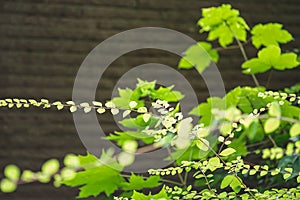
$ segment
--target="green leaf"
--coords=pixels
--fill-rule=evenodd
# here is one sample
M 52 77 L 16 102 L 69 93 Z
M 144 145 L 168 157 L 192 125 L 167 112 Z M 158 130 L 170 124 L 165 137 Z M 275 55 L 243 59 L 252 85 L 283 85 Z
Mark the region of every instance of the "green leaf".
M 70 112 L 73 113 L 77 111 L 77 107 L 75 106 L 71 106 L 70 108 Z
M 225 157 L 230 155 L 236 152 L 236 150 L 232 148 L 227 148 L 225 149 L 218 155 L 223 156 Z
M 292 174 L 287 173 L 283 175 L 284 180 L 285 179 L 288 179 Z
M 233 42 L 234 38 L 234 36 L 231 31 L 229 26 L 228 28 L 228 26 L 224 24 L 219 26 L 213 30 L 211 30 L 208 36 L 208 40 L 211 41 L 216 40 L 214 39 L 219 39 L 219 42 L 222 47 L 225 47 Z
M 278 102 L 273 102 L 270 107 L 268 111 L 269 115 L 273 117 L 280 117 L 281 115 L 281 111 L 280 106 Z
M 126 140 L 122 145 L 122 149 L 127 152 L 134 153 L 136 150 L 138 146 L 138 143 L 134 140 Z
M 201 28 L 200 32 L 209 32 L 208 39 L 210 41 L 218 39 L 221 46 L 225 47 L 233 42 L 234 37 L 242 41 L 246 41 L 247 32 L 246 32 L 249 28 L 244 19 L 239 16 L 239 11 L 230 7 L 232 6 L 228 4 L 224 4 L 218 7 L 213 7 L 202 9 L 202 18 L 198 22 L 198 24 Z
M 116 141 L 119 146 L 122 146 L 125 141 L 130 140 L 142 140 L 145 144 L 149 144 L 153 142 L 154 141 L 154 137 L 152 136 L 150 136 L 145 133 L 141 132 L 128 131 L 126 132 L 115 132 L 114 134 L 110 134 L 110 135 L 106 137 L 106 139 L 111 140 L 112 140 Z
M 211 97 L 207 99 L 207 102 L 204 102 L 199 105 L 196 107 L 191 111 L 188 113 L 191 115 L 201 116 L 200 123 L 203 123 L 207 127 L 214 118 L 214 115 L 211 114 L 212 109 L 217 109 L 224 110 L 228 104 L 225 104 L 228 102 L 218 97 Z
M 221 163 L 219 158 L 217 157 L 212 157 L 214 158 L 210 158 L 208 162 L 208 168 L 212 171 L 214 171 L 219 168 L 223 166 L 223 164 Z
M 129 118 L 124 119 L 119 122 L 122 126 L 129 128 L 142 130 L 146 127 L 148 126 L 152 126 L 156 124 L 158 120 L 158 119 L 154 118 L 156 117 L 151 116 L 151 117 L 146 123 L 143 118 L 143 114 L 141 115 L 139 115 L 135 118 Z M 146 111 L 144 110 L 139 110 L 142 111 Z
M 218 198 L 223 199 L 225 199 L 227 196 L 227 192 L 223 192 L 219 194 L 218 197 Z
M 92 154 L 88 153 L 86 154 L 88 155 L 79 155 L 78 158 L 80 162 L 80 165 L 84 167 L 84 166 L 88 166 L 94 164 L 98 162 L 98 158 Z
M 121 152 L 118 156 L 118 162 L 120 165 L 126 167 L 124 166 L 128 166 L 130 165 L 134 162 L 135 156 L 131 153 L 125 152 Z
M 51 175 L 50 176 L 54 174 L 58 171 L 60 166 L 59 161 L 55 159 L 51 159 L 51 160 L 46 161 L 43 165 L 41 169 L 43 171 L 41 172 L 47 175 Z
M 177 102 L 181 100 L 184 96 L 181 92 L 174 90 L 172 90 L 174 86 L 171 86 L 167 87 L 160 87 L 156 90 L 151 91 L 150 95 L 152 99 L 157 100 L 157 99 L 162 100 L 164 100 L 168 102 Z
M 160 177 L 158 176 L 150 176 L 149 178 L 145 179 L 141 176 L 140 176 L 133 174 L 132 174 L 129 179 L 129 182 L 126 182 L 122 184 L 122 189 L 125 190 L 141 190 L 145 188 L 153 188 L 157 187 L 162 184 L 158 181 L 160 181 Z
M 162 188 L 162 190 L 157 194 L 153 195 L 150 193 L 149 195 L 145 195 L 142 193 L 140 193 L 136 191 L 134 191 L 132 196 L 131 197 L 132 199 L 137 200 L 170 200 L 170 199 L 167 194 L 164 188 Z
M 74 169 L 67 168 L 63 168 L 60 174 L 61 180 L 61 181 L 64 180 L 64 181 L 71 180 L 76 176 L 76 173 Z M 60 183 L 61 185 L 61 182 Z
M 279 128 L 280 124 L 280 120 L 279 120 L 275 118 L 269 118 L 269 120 L 268 118 L 264 124 L 264 130 L 267 134 L 273 132 L 277 129 Z
M 179 149 L 184 149 L 188 147 L 190 145 L 191 141 L 189 135 L 192 129 L 192 123 L 191 123 L 193 119 L 190 117 L 183 119 L 178 125 L 178 130 L 177 137 L 173 140 L 173 144 Z
M 282 29 L 282 25 L 277 23 L 270 23 L 266 24 L 258 24 L 254 26 L 251 32 L 252 36 L 252 41 L 253 45 L 257 48 L 259 48 L 263 45 L 268 46 L 272 45 L 279 46 L 279 43 L 286 43 L 292 40 L 293 38 L 291 34 L 286 30 Z
M 151 114 L 147 113 L 146 113 L 144 114 L 143 115 L 143 120 L 147 123 L 151 117 Z
M 233 179 L 233 180 L 230 184 L 230 186 L 235 193 L 239 193 L 239 192 L 243 186 L 242 187 L 241 181 L 238 177 L 234 176 Z
M 153 91 L 155 89 L 156 81 L 151 81 L 153 82 L 146 81 L 139 79 L 138 78 L 138 82 L 136 87 L 136 91 L 138 91 L 138 92 L 140 96 L 140 97 L 144 97 L 148 95 L 150 95 L 151 91 Z
M 8 179 L 2 179 L 1 183 L 0 184 L 0 188 L 2 192 L 6 193 L 10 193 L 15 191 L 17 187 L 16 183 L 15 183 L 12 181 Z
M 21 177 L 21 180 L 25 182 L 29 182 L 33 181 L 35 177 L 35 173 L 31 172 L 33 171 L 28 170 L 24 170 Z
M 97 113 L 101 114 L 105 112 L 106 111 L 105 108 L 98 108 L 97 111 Z
M 134 101 L 130 101 L 129 106 L 131 109 L 135 108 L 138 104 L 138 103 Z
M 198 42 L 197 44 L 190 47 L 184 52 L 184 56 L 180 61 L 178 67 L 182 69 L 191 69 L 189 68 L 194 67 L 199 71 L 197 72 L 201 73 L 210 65 L 211 61 L 217 62 L 219 57 L 217 50 L 213 50 L 211 44 L 204 42 Z
M 247 70 L 242 71 L 246 74 L 253 74 L 262 73 L 267 71 L 272 68 L 271 67 L 269 64 L 263 62 L 259 59 L 258 58 L 254 58 L 247 61 L 242 64 L 242 68 Z
M 147 113 L 148 111 L 146 107 L 139 107 L 137 111 L 139 113 Z
M 291 128 L 290 129 L 290 136 L 293 137 L 300 135 L 300 124 L 293 124 Z
M 246 74 L 251 74 L 262 73 L 272 68 L 279 70 L 291 69 L 296 67 L 300 64 L 297 60 L 297 55 L 294 53 L 287 53 L 281 54 L 281 50 L 279 47 L 275 46 L 269 46 L 265 48 L 258 52 L 258 56 L 257 58 L 253 58 L 247 61 L 242 64 L 243 72 Z
M 209 149 L 209 141 L 202 138 L 201 140 L 197 140 L 195 141 L 198 148 L 203 151 L 208 151 Z
M 254 140 L 257 134 L 256 135 L 258 127 L 258 123 L 256 122 L 252 122 L 250 126 L 246 129 L 246 133 L 250 141 Z
M 116 97 L 111 100 L 116 106 L 116 107 L 121 108 L 127 108 L 127 109 L 136 107 L 137 105 L 141 105 L 142 107 L 142 102 L 138 100 L 139 98 L 139 96 L 135 94 L 137 93 L 131 89 L 128 88 L 124 89 L 118 88 L 119 96 L 120 97 Z M 134 106 L 135 107 L 130 107 L 130 106 Z M 134 101 L 135 103 L 135 104 L 133 103 Z
M 19 179 L 20 176 L 20 172 L 21 173 L 19 168 L 15 165 L 9 165 L 5 167 L 4 171 L 4 175 L 9 179 L 15 181 Z
M 234 178 L 234 176 L 232 175 L 229 175 L 225 176 L 225 177 L 222 181 L 220 187 L 222 189 L 223 189 L 229 186 L 233 180 Z
M 67 180 L 63 181 L 63 184 L 73 187 L 80 187 L 80 192 L 78 197 L 80 198 L 84 198 L 92 196 L 97 197 L 100 193 L 104 193 L 108 196 L 112 194 L 115 190 L 117 190 L 120 185 L 124 182 L 124 178 L 120 175 L 120 171 L 116 170 L 109 166 L 104 165 L 100 165 L 102 166 L 87 169 L 83 171 L 78 172 L 74 178 L 70 180 Z
M 64 161 L 64 165 L 67 167 L 79 167 L 80 165 L 80 161 L 78 157 L 76 155 L 72 154 L 69 154 L 65 156 Z

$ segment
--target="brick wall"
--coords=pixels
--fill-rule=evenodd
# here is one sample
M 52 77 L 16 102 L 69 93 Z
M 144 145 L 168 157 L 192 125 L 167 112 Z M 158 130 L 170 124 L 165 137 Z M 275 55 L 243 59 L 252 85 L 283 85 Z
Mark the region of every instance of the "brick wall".
M 14 0 L 6 1 L 2 0 L 0 6 L 0 98 L 10 97 L 47 98 L 53 100 L 67 100 L 71 99 L 73 83 L 78 69 L 87 54 L 99 43 L 108 37 L 131 28 L 147 26 L 155 26 L 168 28 L 183 32 L 197 40 L 204 40 L 204 35 L 197 34 L 198 28 L 195 24 L 200 16 L 200 9 L 204 7 L 215 6 L 229 1 L 189 0 L 113 0 L 109 1 L 101 0 L 92 0 L 88 1 L 80 0 Z M 51 157 L 61 158 L 68 152 L 82 153 L 86 152 L 77 136 L 72 117 L 68 112 L 59 112 L 52 110 L 45 111 L 35 108 L 26 110 L 12 110 L 2 109 L 0 113 L 0 169 L 9 163 L 15 163 L 25 168 L 38 169 L 43 161 Z M 297 0 L 262 1 L 258 0 L 246 1 L 232 1 L 233 6 L 241 11 L 241 14 L 251 26 L 259 22 L 280 22 L 294 35 L 295 41 L 288 45 L 284 45 L 284 49 L 298 48 L 300 43 L 299 13 L 300 5 Z M 105 99 L 110 97 L 113 86 L 121 75 L 129 69 L 140 64 L 153 62 L 166 64 L 175 68 L 179 58 L 172 54 L 156 50 L 145 50 L 132 52 L 117 59 L 106 72 L 100 84 L 103 90 L 97 92 L 98 99 Z M 26 200 L 43 199 L 74 199 L 77 191 L 69 188 L 56 189 L 48 185 L 33 184 L 20 187 L 16 193 L 9 195 L 0 194 L 0 199 L 22 199 Z M 253 85 L 251 78 L 241 74 L 240 65 L 242 61 L 240 52 L 235 49 L 221 52 L 222 59 L 218 65 L 228 90 L 239 85 Z M 284 73 L 273 73 L 271 88 L 280 88 L 291 85 L 299 81 L 299 70 L 292 70 Z M 208 95 L 204 83 L 196 71 L 181 71 L 191 83 L 197 92 L 200 99 L 205 99 Z M 114 129 L 106 118 L 104 126 L 108 132 Z M 267 75 L 259 75 L 262 83 L 266 83 Z M 250 56 L 254 56 L 254 49 L 246 47 Z

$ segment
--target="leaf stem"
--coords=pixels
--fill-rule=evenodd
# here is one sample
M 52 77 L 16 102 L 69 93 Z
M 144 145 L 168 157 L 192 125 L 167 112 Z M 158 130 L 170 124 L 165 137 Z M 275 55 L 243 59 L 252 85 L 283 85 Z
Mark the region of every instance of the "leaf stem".
M 176 185 L 183 186 L 182 183 L 181 183 L 174 181 L 166 179 L 160 178 L 160 180 L 166 183 L 170 183 Z M 131 175 L 125 174 L 120 174 L 122 177 L 129 178 L 131 177 Z M 140 176 L 144 179 L 146 179 L 150 177 Z
M 248 61 L 248 58 L 245 50 L 242 44 L 238 38 L 237 37 L 235 33 L 232 29 L 228 23 L 227 25 L 228 27 L 232 33 L 239 47 L 245 61 Z M 251 74 L 253 80 L 256 86 L 259 87 L 260 85 L 255 75 L 253 74 Z

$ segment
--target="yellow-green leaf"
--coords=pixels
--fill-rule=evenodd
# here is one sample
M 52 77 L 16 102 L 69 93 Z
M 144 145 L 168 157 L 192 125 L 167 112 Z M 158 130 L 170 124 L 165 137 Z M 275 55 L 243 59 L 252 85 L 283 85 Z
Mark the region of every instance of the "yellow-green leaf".
M 129 104 L 129 106 L 132 110 L 134 108 L 139 104 L 137 102 L 133 101 L 132 100 Z
M 145 107 L 142 107 L 138 108 L 137 112 L 140 113 L 146 113 L 147 112 L 147 108 Z
M 8 179 L 3 179 L 0 184 L 0 188 L 2 192 L 6 193 L 10 193 L 15 191 L 17 187 L 15 183 L 12 181 Z
M 59 169 L 59 165 L 60 167 L 59 161 L 55 159 L 51 159 L 47 161 L 43 164 L 42 168 L 42 172 L 45 174 L 50 175 L 56 174 Z
M 79 167 L 80 165 L 80 161 L 78 157 L 76 155 L 72 154 L 67 154 L 69 155 L 65 156 L 64 161 L 64 165 L 67 167 Z
M 196 144 L 198 148 L 204 151 L 208 151 L 209 147 L 209 141 L 205 140 L 206 139 L 202 139 L 200 140 L 196 140 Z
M 72 113 L 77 111 L 77 107 L 75 106 L 71 106 L 70 108 L 70 112 L 72 112 Z
M 290 130 L 290 136 L 293 137 L 300 135 L 300 124 L 293 124 L 293 125 Z
M 273 132 L 277 129 L 279 128 L 280 124 L 280 120 L 279 120 L 275 118 L 271 118 L 267 119 L 264 125 L 264 129 L 267 134 Z
M 223 150 L 220 154 L 220 156 L 225 156 L 223 157 L 228 156 L 236 152 L 236 150 L 232 148 L 227 148 Z
M 101 114 L 105 112 L 106 110 L 105 109 L 101 107 L 102 108 L 98 108 L 97 111 L 97 113 Z
M 15 181 L 19 179 L 20 175 L 20 170 L 17 166 L 13 165 L 9 165 L 5 167 L 4 171 L 4 175 L 9 179 Z
M 113 115 L 117 115 L 119 113 L 119 109 L 115 108 L 113 108 L 112 107 L 111 112 Z
M 290 177 L 292 175 L 288 173 L 287 173 L 283 175 L 283 178 L 286 179 Z
M 268 112 L 270 116 L 274 117 L 278 117 L 281 116 L 281 111 L 280 106 L 278 102 L 273 102 L 270 107 Z
M 151 117 L 151 114 L 146 113 L 144 114 L 143 115 L 143 120 L 146 122 L 148 122 Z

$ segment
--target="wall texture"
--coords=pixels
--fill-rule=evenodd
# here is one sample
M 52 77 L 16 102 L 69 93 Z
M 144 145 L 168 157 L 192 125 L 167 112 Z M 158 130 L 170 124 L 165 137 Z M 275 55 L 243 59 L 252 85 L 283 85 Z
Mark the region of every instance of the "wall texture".
M 288 45 L 284 45 L 284 49 L 291 50 L 300 46 L 300 39 L 299 13 L 300 5 L 298 0 L 286 0 L 268 1 L 254 0 L 250 1 L 242 0 L 238 1 L 180 0 L 92 0 L 88 1 L 80 0 L 2 0 L 0 6 L 0 98 L 11 97 L 38 98 L 47 98 L 51 100 L 71 100 L 73 83 L 78 69 L 87 54 L 99 43 L 108 37 L 131 28 L 150 26 L 164 27 L 176 30 L 186 34 L 197 40 L 202 40 L 206 37 L 197 33 L 199 28 L 195 25 L 200 15 L 200 8 L 214 6 L 224 3 L 232 3 L 233 7 L 238 8 L 251 27 L 258 22 L 279 22 L 294 35 L 295 41 Z M 14 110 L 1 109 L 0 116 L 0 166 L 1 170 L 7 163 L 14 163 L 24 168 L 39 169 L 42 162 L 49 158 L 55 157 L 61 159 L 67 153 L 84 153 L 85 150 L 78 137 L 73 122 L 72 115 L 67 112 L 58 112 L 54 110 L 45 111 L 33 108 L 26 110 Z M 109 98 L 114 85 L 120 76 L 129 69 L 137 65 L 151 62 L 162 63 L 176 68 L 179 57 L 168 53 L 156 50 L 133 51 L 121 57 L 114 62 L 107 71 L 100 83 L 102 90 L 97 92 L 96 96 L 100 99 L 104 100 Z M 68 188 L 56 189 L 48 185 L 33 184 L 20 187 L 17 192 L 10 195 L 0 194 L 0 199 L 21 199 L 25 200 L 46 199 L 73 199 L 78 191 Z M 242 58 L 238 50 L 221 51 L 221 60 L 218 65 L 228 90 L 239 85 L 254 85 L 250 77 L 241 74 L 240 69 Z M 281 73 L 273 73 L 270 88 L 281 88 L 299 82 L 299 69 Z M 203 100 L 208 96 L 205 85 L 201 78 L 194 70 L 190 71 L 181 71 L 191 83 L 198 93 L 199 99 Z M 112 131 L 113 127 L 109 122 L 109 117 L 104 120 L 106 132 Z M 267 81 L 267 74 L 258 76 L 264 85 Z M 254 50 L 247 46 L 248 56 L 255 56 Z

